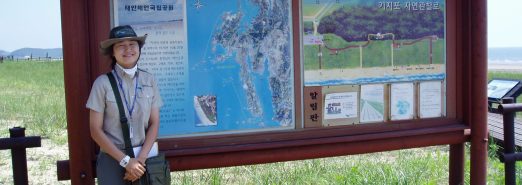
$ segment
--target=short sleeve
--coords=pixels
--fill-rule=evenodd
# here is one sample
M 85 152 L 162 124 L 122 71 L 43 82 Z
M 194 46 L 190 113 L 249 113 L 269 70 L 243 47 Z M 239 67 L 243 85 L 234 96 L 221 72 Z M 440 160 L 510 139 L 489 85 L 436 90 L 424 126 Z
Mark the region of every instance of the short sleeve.
M 161 108 L 159 107 L 163 106 L 163 102 L 161 97 L 160 94 L 158 86 L 156 81 L 154 77 L 152 81 L 153 87 L 153 92 L 154 94 L 152 102 L 152 107 Z
M 106 90 L 104 87 L 104 81 L 108 80 L 108 78 L 104 75 L 100 75 L 95 81 L 93 85 L 87 102 L 86 105 L 87 108 L 101 113 L 104 112 L 105 106 L 105 102 Z

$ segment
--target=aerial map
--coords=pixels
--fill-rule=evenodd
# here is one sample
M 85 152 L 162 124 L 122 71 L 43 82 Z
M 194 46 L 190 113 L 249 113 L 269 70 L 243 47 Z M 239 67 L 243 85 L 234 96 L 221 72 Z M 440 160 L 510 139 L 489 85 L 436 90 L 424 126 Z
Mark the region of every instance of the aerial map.
M 354 84 L 386 83 L 421 80 L 445 80 L 445 0 L 307 0 L 303 0 L 303 30 L 304 77 L 306 86 L 316 86 Z
M 155 0 L 134 2 L 119 0 L 115 6 L 118 13 L 116 24 L 131 24 L 140 35 L 148 34 L 147 42 L 142 51 L 139 67 L 153 73 L 157 79 L 160 92 L 165 104 L 161 109 L 160 137 L 173 137 L 191 135 L 202 135 L 284 129 L 294 129 L 294 88 L 292 47 L 291 0 Z M 162 15 L 170 11 L 167 17 Z

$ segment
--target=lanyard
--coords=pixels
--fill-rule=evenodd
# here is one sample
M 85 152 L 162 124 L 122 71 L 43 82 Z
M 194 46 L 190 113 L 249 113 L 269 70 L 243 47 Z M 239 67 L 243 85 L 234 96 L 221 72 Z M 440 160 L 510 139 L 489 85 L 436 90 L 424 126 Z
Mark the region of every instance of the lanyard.
M 137 94 L 138 82 L 138 77 L 139 77 L 136 73 L 135 84 L 134 95 L 134 99 L 133 99 L 131 107 L 129 107 L 129 106 L 125 92 L 122 85 L 122 80 L 119 76 L 116 70 L 114 70 L 114 72 L 116 75 L 118 82 L 119 87 L 121 90 L 123 94 L 123 99 L 124 97 L 125 104 L 129 113 L 130 119 L 132 119 L 132 115 L 136 101 Z M 130 92 L 129 95 L 130 97 Z

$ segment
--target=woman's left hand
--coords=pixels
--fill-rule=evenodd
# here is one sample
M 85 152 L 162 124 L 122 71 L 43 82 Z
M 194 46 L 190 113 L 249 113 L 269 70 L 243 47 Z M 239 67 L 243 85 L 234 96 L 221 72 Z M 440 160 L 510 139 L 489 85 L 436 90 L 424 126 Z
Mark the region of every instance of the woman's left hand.
M 126 172 L 127 175 L 123 178 L 125 179 L 125 177 L 129 177 L 127 178 L 132 181 L 133 180 L 139 179 L 145 172 L 146 170 L 144 166 L 136 159 L 138 158 L 131 158 L 129 161 L 129 162 L 125 168 Z
M 126 172 L 124 177 L 124 181 L 125 180 L 133 182 L 139 179 L 140 177 L 133 175 L 132 173 Z
M 124 180 L 127 180 L 133 182 L 136 180 L 137 180 L 141 177 L 140 176 L 136 176 L 131 173 L 129 173 L 128 171 L 125 173 Z M 139 164 L 142 164 L 140 165 L 145 166 L 145 164 L 146 158 L 140 157 L 136 157 L 138 158 L 135 158 Z

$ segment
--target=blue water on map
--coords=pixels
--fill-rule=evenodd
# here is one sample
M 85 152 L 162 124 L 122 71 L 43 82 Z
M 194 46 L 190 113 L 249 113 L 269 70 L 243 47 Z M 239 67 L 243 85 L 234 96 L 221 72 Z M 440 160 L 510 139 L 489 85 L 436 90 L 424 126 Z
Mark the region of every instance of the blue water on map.
M 445 73 L 441 73 L 437 74 L 419 74 L 415 75 L 393 76 L 388 76 L 373 78 L 375 77 L 369 78 L 344 79 L 339 79 L 319 81 L 309 81 L 305 82 L 305 86 L 321 86 L 336 85 L 361 84 L 367 84 L 384 83 L 407 82 L 418 81 L 441 80 L 445 79 Z
M 198 9 L 188 2 L 187 7 L 187 29 L 188 39 L 189 83 L 189 89 L 185 99 L 189 100 L 183 105 L 177 105 L 176 107 L 184 107 L 187 121 L 183 123 L 176 123 L 175 130 L 169 131 L 172 134 L 185 134 L 227 131 L 232 131 L 280 127 L 279 123 L 272 120 L 273 114 L 272 101 L 272 94 L 269 89 L 267 61 L 265 61 L 265 71 L 261 74 L 250 74 L 252 81 L 255 85 L 257 95 L 261 105 L 263 114 L 260 116 L 253 115 L 247 108 L 246 91 L 242 88 L 243 84 L 240 78 L 240 66 L 236 59 L 236 53 L 231 51 L 231 56 L 224 56 L 228 53 L 220 46 L 213 48 L 212 37 L 214 33 L 221 25 L 224 12 L 230 12 L 232 15 L 238 13 L 238 1 L 221 0 L 217 1 L 202 1 L 204 6 Z M 217 126 L 197 127 L 195 123 L 199 121 L 192 107 L 194 107 L 192 100 L 194 96 L 199 96 L 202 95 L 209 95 L 216 96 L 217 100 Z M 258 9 L 247 0 L 241 0 L 241 7 L 242 16 L 240 34 L 245 32 L 249 27 L 251 20 L 256 16 Z M 225 57 L 227 58 L 221 61 L 217 59 Z

